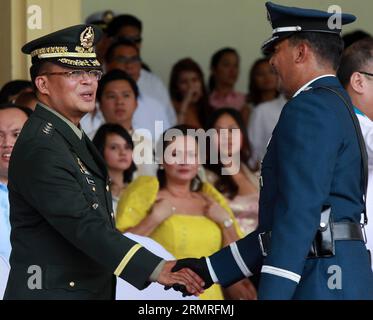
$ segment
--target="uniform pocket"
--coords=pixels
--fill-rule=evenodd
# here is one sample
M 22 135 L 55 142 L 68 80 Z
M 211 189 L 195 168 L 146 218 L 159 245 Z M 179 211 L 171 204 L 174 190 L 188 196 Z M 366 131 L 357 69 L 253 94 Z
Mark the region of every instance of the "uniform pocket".
M 109 285 L 111 280 L 111 276 L 107 273 L 101 271 L 95 270 L 81 270 L 74 268 L 70 266 L 54 265 L 47 265 L 45 273 L 44 283 L 43 287 L 48 290 L 49 289 L 63 289 L 71 291 L 85 290 L 94 293 L 100 292 L 105 286 Z

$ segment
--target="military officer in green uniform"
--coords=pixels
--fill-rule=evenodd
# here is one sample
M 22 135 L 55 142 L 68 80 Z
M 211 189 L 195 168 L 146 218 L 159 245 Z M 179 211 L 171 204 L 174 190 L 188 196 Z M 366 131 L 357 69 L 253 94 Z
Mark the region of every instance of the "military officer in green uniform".
M 165 285 L 182 284 L 193 294 L 202 293 L 202 280 L 187 268 L 176 274 L 170 272 L 175 263 L 171 261 L 166 262 L 138 244 L 125 237 L 115 229 L 109 178 L 103 159 L 79 126 L 80 117 L 94 109 L 97 83 L 102 73 L 94 48 L 102 32 L 94 25 L 77 25 L 53 33 L 27 43 L 22 49 L 23 53 L 30 54 L 32 58 L 31 77 L 40 103 L 22 131 L 14 148 L 9 169 L 9 189 L 12 251 L 10 258 L 11 269 L 4 298 L 9 299 L 111 299 L 115 298 L 116 276 L 120 277 L 139 289 L 143 289 L 153 280 Z

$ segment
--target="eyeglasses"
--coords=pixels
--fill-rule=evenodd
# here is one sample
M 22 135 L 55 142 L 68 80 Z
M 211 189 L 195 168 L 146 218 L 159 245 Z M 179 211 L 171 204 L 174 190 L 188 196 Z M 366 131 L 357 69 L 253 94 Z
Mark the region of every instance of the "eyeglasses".
M 116 62 L 124 64 L 129 64 L 141 62 L 141 60 L 140 56 L 127 57 L 125 56 L 117 56 L 116 58 L 115 56 L 113 60 Z
M 373 77 L 373 73 L 370 73 L 362 71 L 358 71 L 359 73 L 369 76 Z
M 90 71 L 82 70 L 72 70 L 74 71 L 58 72 L 46 72 L 39 75 L 61 75 L 65 76 L 70 79 L 75 81 L 79 81 L 83 80 L 86 76 L 93 80 L 100 80 L 102 76 L 103 72 L 99 70 L 88 70 Z

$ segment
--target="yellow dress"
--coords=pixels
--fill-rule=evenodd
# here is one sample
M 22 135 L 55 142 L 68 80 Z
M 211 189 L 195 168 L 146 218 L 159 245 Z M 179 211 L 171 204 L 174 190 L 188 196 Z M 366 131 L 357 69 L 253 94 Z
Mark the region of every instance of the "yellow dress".
M 178 259 L 189 257 L 193 257 L 197 258 L 210 255 L 222 248 L 223 237 L 220 229 L 218 225 L 210 219 L 204 216 L 198 216 L 175 213 L 159 225 L 150 236 Z M 156 199 L 159 188 L 157 177 L 141 176 L 131 183 L 123 193 L 118 203 L 116 219 L 116 228 L 122 232 L 139 224 L 146 216 Z M 202 192 L 212 198 L 228 212 L 234 221 L 235 228 L 240 237 L 242 237 L 242 233 L 224 197 L 209 183 L 203 183 Z M 224 299 L 220 285 L 213 285 L 200 296 L 201 299 L 216 300 Z

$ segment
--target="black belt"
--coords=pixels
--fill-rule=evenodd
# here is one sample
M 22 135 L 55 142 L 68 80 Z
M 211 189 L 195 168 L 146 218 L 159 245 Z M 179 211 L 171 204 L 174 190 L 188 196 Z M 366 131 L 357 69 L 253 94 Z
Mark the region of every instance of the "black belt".
M 330 250 L 330 245 L 334 253 L 334 241 L 340 241 L 344 240 L 351 241 L 361 241 L 366 242 L 366 237 L 364 232 L 363 234 L 364 227 L 358 223 L 348 222 L 333 222 L 332 225 L 332 239 L 321 239 L 317 234 L 312 243 L 310 251 L 307 256 L 307 258 L 311 258 L 326 257 L 333 255 Z M 270 248 L 271 232 L 265 232 L 259 234 L 259 241 L 261 249 L 263 256 L 267 256 Z M 325 251 L 325 246 L 327 248 Z

